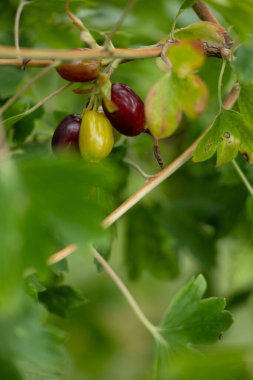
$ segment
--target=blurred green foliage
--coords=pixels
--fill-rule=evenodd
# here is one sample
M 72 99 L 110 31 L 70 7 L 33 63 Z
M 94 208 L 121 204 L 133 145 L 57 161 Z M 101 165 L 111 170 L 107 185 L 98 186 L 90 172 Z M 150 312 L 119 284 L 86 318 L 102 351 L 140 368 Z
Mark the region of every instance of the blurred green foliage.
M 144 183 L 144 179 L 123 160 L 128 157 L 148 173 L 156 173 L 159 169 L 154 159 L 152 139 L 147 134 L 121 140 L 103 164 L 88 163 L 75 156 L 54 157 L 51 152 L 50 141 L 55 128 L 66 114 L 81 113 L 88 102 L 88 95 L 75 95 L 73 85 L 28 116 L 19 117 L 4 125 L 11 157 L 0 157 L 0 377 L 4 380 L 69 380 L 98 379 L 143 380 L 148 378 L 161 380 L 212 379 L 224 380 L 253 378 L 252 356 L 253 352 L 252 251 L 253 201 L 230 163 L 217 168 L 213 159 L 200 164 L 188 163 L 125 215 L 116 226 L 105 232 L 101 227 L 102 219 Z M 225 1 L 207 0 L 224 26 L 231 26 L 231 34 L 239 47 L 223 78 L 222 95 L 227 94 L 235 80 L 241 81 L 241 98 L 221 127 L 241 130 L 244 151 L 252 155 L 252 39 L 253 1 Z M 124 48 L 156 44 L 169 34 L 175 17 L 179 16 L 176 28 L 186 27 L 199 20 L 190 8 L 194 1 L 139 0 L 112 39 L 115 46 Z M 20 47 L 72 49 L 86 46 L 65 12 L 65 0 L 31 0 L 26 2 L 20 20 Z M 208 58 L 197 73 L 208 86 L 209 100 L 206 111 L 197 118 L 184 116 L 175 134 L 159 143 L 165 164 L 172 161 L 206 128 L 218 111 L 217 88 L 222 59 Z M 81 19 L 100 44 L 104 43 L 104 33 L 110 33 L 128 1 L 118 0 L 71 0 L 70 10 Z M 169 347 L 154 347 L 151 337 L 135 317 L 116 287 L 88 252 L 91 242 L 119 273 L 150 319 L 161 327 Z M 152 86 L 163 76 L 154 58 L 127 62 L 119 66 L 112 76 L 112 81 L 126 83 L 144 99 Z M 53 68 L 32 86 L 2 114 L 4 120 L 23 113 L 65 83 Z M 0 106 L 4 103 L 37 73 L 39 68 L 0 67 Z M 0 45 L 14 45 L 14 22 L 19 0 L 0 1 Z M 70 243 L 77 243 L 79 248 L 74 255 L 49 269 L 47 262 L 48 257 Z M 199 33 L 213 43 L 220 39 L 215 30 L 198 23 L 177 33 L 189 38 L 189 34 Z M 238 151 L 238 140 L 236 147 L 222 150 L 218 164 L 230 161 Z M 253 184 L 253 168 L 238 155 L 238 164 Z M 223 297 L 227 298 L 228 309 L 233 315 L 234 325 L 227 331 L 232 321 Z M 150 368 L 154 358 L 158 358 L 155 372 Z M 193 97 L 184 89 L 184 102 Z M 200 276 L 188 281 L 201 271 L 207 280 Z M 163 311 L 169 305 L 168 310 L 159 325 Z M 243 131 L 240 116 L 247 127 Z M 192 59 L 185 62 L 192 67 Z

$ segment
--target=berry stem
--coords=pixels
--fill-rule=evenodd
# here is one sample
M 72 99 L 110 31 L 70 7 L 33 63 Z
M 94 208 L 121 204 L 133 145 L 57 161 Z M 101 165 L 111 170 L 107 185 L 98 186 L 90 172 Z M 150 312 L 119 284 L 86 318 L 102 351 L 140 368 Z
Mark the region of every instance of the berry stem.
M 248 180 L 245 175 L 242 171 L 238 164 L 237 164 L 236 160 L 232 160 L 232 163 L 234 167 L 241 179 L 247 189 L 252 197 L 253 197 L 253 188 L 249 181 Z
M 151 333 L 155 340 L 163 344 L 167 344 L 163 338 L 160 334 L 158 328 L 149 321 L 139 306 L 126 286 L 119 277 L 113 270 L 106 260 L 93 248 L 91 248 L 92 253 L 96 260 L 100 263 L 103 268 L 111 278 L 120 291 L 123 295 L 131 308 L 139 320 L 147 330 Z
M 141 169 L 139 165 L 138 165 L 133 161 L 127 158 L 126 159 L 125 157 L 124 162 L 131 166 L 142 175 L 145 179 L 149 179 L 155 177 L 155 175 L 150 175 L 146 173 Z
M 158 139 L 154 138 L 154 155 L 161 169 L 165 168 L 164 167 L 164 165 L 159 149 L 159 143 Z
M 221 68 L 218 80 L 218 96 L 219 112 L 221 112 L 223 107 L 222 96 L 222 82 L 224 75 L 225 70 L 227 61 L 224 59 L 223 59 Z

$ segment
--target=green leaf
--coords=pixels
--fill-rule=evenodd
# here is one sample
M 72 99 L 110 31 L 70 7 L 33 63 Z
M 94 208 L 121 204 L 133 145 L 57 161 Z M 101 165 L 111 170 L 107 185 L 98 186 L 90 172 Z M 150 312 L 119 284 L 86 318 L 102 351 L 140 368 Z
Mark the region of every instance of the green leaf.
M 0 98 L 5 99 L 13 95 L 16 91 L 19 84 L 23 79 L 25 77 L 25 73 L 20 68 L 10 67 L 1 67 L 0 74 L 0 84 L 1 82 L 0 91 Z
M 148 125 L 151 132 L 153 136 L 159 139 L 168 137 L 175 131 L 180 121 L 182 116 L 182 112 L 180 107 L 179 100 L 176 95 L 177 92 L 174 79 L 171 74 L 165 74 L 160 80 L 153 85 L 148 94 L 145 101 L 145 113 Z
M 30 136 L 33 131 L 35 127 L 35 122 L 36 120 L 41 118 L 44 113 L 43 107 L 40 107 L 31 114 L 25 118 L 25 120 L 22 119 L 13 125 L 13 140 L 18 143 L 21 144 Z
M 146 270 L 155 277 L 163 280 L 167 280 L 176 277 L 178 273 L 178 260 L 172 248 L 172 238 L 166 230 L 166 224 L 165 220 L 162 216 L 162 210 L 160 210 L 158 206 L 150 207 L 138 206 L 129 213 L 127 221 L 127 233 L 125 254 L 129 277 L 134 280 L 136 280 L 140 277 L 142 272 Z
M 84 303 L 85 301 L 84 297 L 81 294 L 71 287 L 66 285 L 60 286 L 53 286 L 48 288 L 44 291 L 38 293 L 38 297 L 39 301 L 43 303 L 47 308 L 50 312 L 65 318 L 69 310 L 78 307 Z
M 232 318 L 230 313 L 224 310 L 226 302 L 224 298 L 218 298 L 214 297 L 201 300 L 206 289 L 206 282 L 203 276 L 199 275 L 198 277 L 193 279 L 175 295 L 159 325 L 160 331 L 167 342 L 175 348 L 179 345 L 186 345 L 189 343 L 197 344 L 210 343 L 217 341 L 219 338 L 221 333 L 227 330 L 232 323 Z
M 65 355 L 62 345 L 64 340 L 63 333 L 59 330 L 49 326 L 45 326 L 45 321 L 47 314 L 44 308 L 34 301 L 23 295 L 19 309 L 15 314 L 11 314 L 5 317 L 1 316 L 0 345 L 0 351 L 6 353 L 14 362 L 22 366 L 22 362 L 29 362 L 31 367 L 35 370 L 40 368 L 45 370 L 50 374 L 61 374 Z
M 31 108 L 21 113 L 10 117 L 6 119 L 4 119 L 3 123 L 5 127 L 6 128 L 10 127 L 16 123 L 21 120 L 26 116 L 31 114 L 33 111 L 32 106 Z
M 249 162 L 253 162 L 253 131 L 251 126 L 240 113 L 233 111 L 225 110 L 216 118 L 211 128 L 200 141 L 196 149 L 193 154 L 193 162 L 199 162 L 204 161 L 212 157 L 217 150 L 217 166 L 221 165 L 231 161 L 236 157 L 239 151 L 243 154 L 246 155 Z
M 187 77 L 178 79 L 177 84 L 178 98 L 180 99 L 182 108 L 184 113 L 190 118 L 194 118 L 204 111 L 207 105 L 209 96 L 208 89 L 205 83 L 199 76 L 195 75 L 188 75 Z
M 213 343 L 218 340 L 223 332 L 227 330 L 233 322 L 231 314 L 225 310 L 225 298 L 214 297 L 202 299 L 206 289 L 206 281 L 201 274 L 188 282 L 188 284 L 181 288 L 173 298 L 159 325 L 160 333 L 168 345 L 157 343 L 154 370 L 154 379 L 159 380 L 165 380 L 170 373 L 170 369 L 172 369 L 175 362 L 185 355 L 198 355 L 198 351 L 192 345 Z M 168 377 L 174 379 L 174 377 Z
M 219 25 L 206 21 L 201 21 L 199 22 L 193 23 L 188 26 L 175 31 L 175 37 L 179 39 L 183 39 L 196 40 L 204 41 L 214 46 L 217 45 L 225 45 L 224 35 L 223 34 L 223 30 Z
M 172 65 L 172 70 L 180 77 L 185 77 L 203 66 L 205 59 L 203 45 L 197 41 L 181 40 L 177 44 L 171 45 L 168 49 L 166 53 L 167 58 L 168 58 Z M 157 63 L 160 69 L 165 72 L 169 71 L 169 67 L 161 58 L 157 58 Z
M 208 97 L 208 91 L 207 87 L 201 78 L 192 74 L 182 78 L 178 77 L 174 72 L 166 74 L 157 82 L 153 85 L 148 94 L 145 101 L 145 113 L 147 122 L 150 130 L 153 136 L 158 139 L 169 137 L 177 128 L 182 117 L 182 111 L 184 111 L 188 117 L 195 117 L 206 108 Z

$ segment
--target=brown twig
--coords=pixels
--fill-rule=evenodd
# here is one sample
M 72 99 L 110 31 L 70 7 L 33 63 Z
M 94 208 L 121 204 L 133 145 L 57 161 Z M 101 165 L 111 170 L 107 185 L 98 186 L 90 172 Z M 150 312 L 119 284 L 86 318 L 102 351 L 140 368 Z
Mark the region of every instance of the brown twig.
M 223 28 L 220 24 L 216 17 L 213 14 L 209 8 L 205 3 L 203 0 L 200 0 L 196 2 L 192 7 L 195 12 L 200 19 L 200 20 L 205 21 L 211 22 L 216 24 Z
M 101 48 L 97 49 L 77 50 L 72 50 L 28 49 L 30 48 L 20 49 L 19 53 L 20 57 L 30 57 L 31 59 L 26 66 L 29 67 L 44 67 L 52 64 L 52 60 L 55 59 L 67 61 L 71 61 L 81 59 L 87 60 L 109 58 L 119 58 L 126 61 L 129 61 L 137 59 L 151 58 L 155 58 L 160 56 L 162 52 L 164 44 L 160 44 L 158 45 L 148 46 L 140 48 L 130 49 L 126 49 L 116 48 L 109 52 L 105 49 Z M 5 65 L 19 66 L 22 64 L 22 60 L 16 58 L 17 53 L 15 48 L 10 46 L 0 46 L 0 58 L 0 65 Z M 210 46 L 203 41 L 203 46 L 205 54 L 210 57 L 216 57 L 221 58 L 223 55 L 224 46 L 216 47 L 218 46 Z
M 200 19 L 200 20 L 205 21 L 211 22 L 219 26 L 219 28 L 223 31 L 223 35 L 226 43 L 226 48 L 231 48 L 233 44 L 233 42 L 227 31 L 225 29 L 219 22 L 210 9 L 205 3 L 203 0 L 198 0 L 192 7 L 195 12 Z
M 38 68 L 42 67 L 46 67 L 51 65 L 54 61 L 52 60 L 30 60 L 30 61 L 26 63 L 26 67 L 38 67 Z M 0 59 L 0 66 L 21 66 L 23 62 L 23 60 L 21 59 L 9 58 L 11 59 Z

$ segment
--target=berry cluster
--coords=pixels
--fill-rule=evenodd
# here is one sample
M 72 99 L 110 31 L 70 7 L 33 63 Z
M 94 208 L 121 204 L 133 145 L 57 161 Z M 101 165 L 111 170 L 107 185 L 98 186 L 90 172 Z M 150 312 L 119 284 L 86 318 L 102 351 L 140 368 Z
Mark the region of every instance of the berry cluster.
M 74 150 L 79 151 L 82 156 L 92 161 L 98 161 L 106 157 L 112 150 L 114 143 L 114 138 L 113 127 L 120 133 L 127 136 L 136 136 L 146 131 L 145 126 L 144 104 L 137 94 L 129 87 L 120 83 L 114 83 L 111 87 L 111 100 L 115 107 L 114 111 L 111 113 L 103 100 L 102 105 L 104 113 L 93 110 L 88 110 L 82 118 L 78 115 L 70 115 L 64 118 L 55 130 L 52 140 L 52 147 L 55 152 L 61 151 Z M 66 74 L 69 68 L 65 65 L 61 65 L 60 70 L 58 67 L 58 71 L 66 80 Z M 74 72 L 80 81 L 81 74 L 79 70 Z

